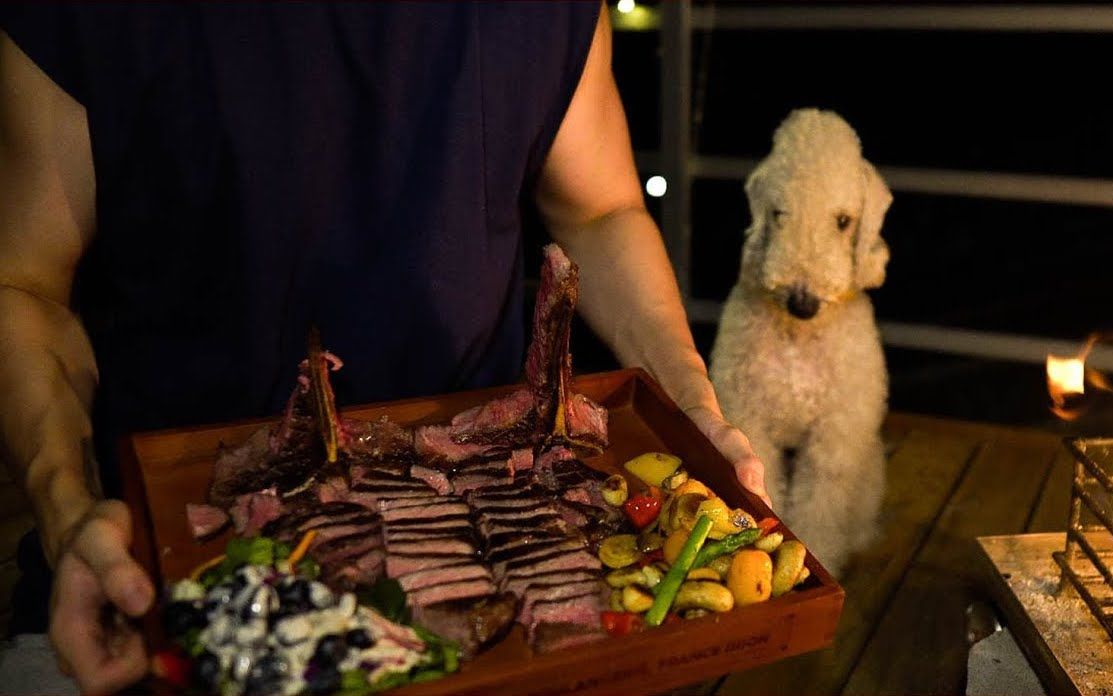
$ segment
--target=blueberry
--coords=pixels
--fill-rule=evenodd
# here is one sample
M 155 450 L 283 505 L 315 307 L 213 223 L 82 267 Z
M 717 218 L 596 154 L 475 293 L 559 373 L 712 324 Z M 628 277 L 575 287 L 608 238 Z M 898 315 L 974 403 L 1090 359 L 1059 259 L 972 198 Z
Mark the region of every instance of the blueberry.
M 204 651 L 193 661 L 193 677 L 204 693 L 217 693 L 219 689 L 221 674 L 220 658 L 212 652 Z
M 346 633 L 345 638 L 348 645 L 354 648 L 359 649 L 369 648 L 374 644 L 369 633 L 364 629 L 352 629 Z
M 273 652 L 268 652 L 255 662 L 248 676 L 245 687 L 245 694 L 252 694 L 267 695 L 281 692 L 281 687 L 289 672 L 289 666 L 284 658 Z
M 336 634 L 330 634 L 322 637 L 318 642 L 313 655 L 311 661 L 323 667 L 334 667 L 342 661 L 347 653 L 347 646 L 343 637 Z
M 281 584 L 277 586 L 278 597 L 281 604 L 281 610 L 296 612 L 306 611 L 311 608 L 309 583 L 302 579 L 297 579 L 291 582 Z
M 334 667 L 325 668 L 312 666 L 306 671 L 305 678 L 306 683 L 305 687 L 306 693 L 314 696 L 333 693 L 340 690 L 341 684 L 341 675 L 338 669 Z
M 205 627 L 207 621 L 206 612 L 192 602 L 188 601 L 176 601 L 167 604 L 163 612 L 166 629 L 171 636 L 182 636 L 192 629 Z

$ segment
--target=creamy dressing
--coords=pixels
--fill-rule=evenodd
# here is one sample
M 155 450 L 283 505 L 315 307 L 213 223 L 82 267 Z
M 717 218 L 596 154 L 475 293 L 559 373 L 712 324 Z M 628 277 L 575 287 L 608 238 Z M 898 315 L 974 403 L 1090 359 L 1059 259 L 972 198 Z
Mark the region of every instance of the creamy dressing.
M 235 579 L 223 582 L 207 591 L 198 583 L 186 579 L 171 587 L 172 600 L 194 602 L 205 607 L 208 624 L 199 632 L 199 642 L 219 660 L 223 696 L 239 696 L 245 693 L 251 673 L 265 656 L 271 656 L 271 667 L 281 674 L 281 693 L 290 696 L 300 693 L 307 688 L 306 673 L 323 636 L 337 636 L 344 641 L 354 630 L 366 632 L 357 642 L 366 642 L 367 646 L 357 647 L 349 640 L 333 665 L 341 672 L 363 668 L 371 684 L 389 673 L 406 672 L 418 664 L 425 648 L 424 643 L 411 628 L 390 622 L 369 608 L 358 605 L 355 595 L 349 592 L 336 594 L 323 584 L 278 573 L 268 566 L 244 566 L 236 571 Z M 281 596 L 297 582 L 308 583 L 307 599 L 310 607 L 270 621 L 271 614 L 290 609 L 283 606 Z

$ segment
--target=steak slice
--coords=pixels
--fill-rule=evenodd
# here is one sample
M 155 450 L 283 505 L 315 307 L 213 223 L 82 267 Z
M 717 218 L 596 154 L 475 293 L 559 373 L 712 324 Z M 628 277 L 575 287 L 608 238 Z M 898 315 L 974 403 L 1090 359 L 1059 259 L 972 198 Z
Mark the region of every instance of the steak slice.
M 257 536 L 267 524 L 279 518 L 284 512 L 283 502 L 277 497 L 273 488 L 244 494 L 237 496 L 229 511 L 236 533 L 242 536 Z
M 452 492 L 453 488 L 447 477 L 443 471 L 420 465 L 414 465 L 410 471 L 411 476 L 423 481 L 440 495 L 446 495 Z
M 516 579 L 536 576 L 555 571 L 574 571 L 579 570 L 600 571 L 602 566 L 598 558 L 588 552 L 581 550 L 567 552 L 524 567 L 508 569 L 502 581 L 504 589 L 510 582 Z
M 464 502 L 447 502 L 428 505 L 381 510 L 382 518 L 389 524 L 413 520 L 422 520 L 427 519 L 434 520 L 457 516 L 466 516 L 470 513 L 470 509 Z
M 521 608 L 516 621 L 528 627 L 534 624 L 533 606 L 543 603 L 551 604 L 570 599 L 592 594 L 599 595 L 603 590 L 604 584 L 598 579 L 577 582 L 540 586 L 531 586 L 522 594 Z
M 583 543 L 575 538 L 564 538 L 551 545 L 528 549 L 523 552 L 492 564 L 492 570 L 495 576 L 500 579 L 513 569 L 536 564 L 559 555 L 563 555 L 570 551 L 577 551 L 584 548 Z
M 389 577 L 396 578 L 422 571 L 452 565 L 458 565 L 466 563 L 473 563 L 477 560 L 473 554 L 459 554 L 437 555 L 428 554 L 412 555 L 389 553 L 386 557 L 386 572 Z
M 586 544 L 580 536 L 566 537 L 556 537 L 552 536 L 536 537 L 527 534 L 496 547 L 490 548 L 486 556 L 489 563 L 496 563 L 510 560 L 535 551 L 565 545 L 569 548 L 583 548 Z
M 196 539 L 202 539 L 220 531 L 230 523 L 230 517 L 225 511 L 212 505 L 187 503 L 186 508 L 186 515 L 192 536 Z
M 412 607 L 414 622 L 460 646 L 462 658 L 468 659 L 473 656 L 484 646 L 500 639 L 513 624 L 517 611 L 517 597 L 507 594 L 487 597 L 478 601 L 470 599 Z
M 527 626 L 527 636 L 530 643 L 534 643 L 538 626 L 547 623 L 573 624 L 590 629 L 599 630 L 601 622 L 600 616 L 601 610 L 600 591 L 596 588 L 580 595 L 549 601 L 536 601 L 531 608 L 531 622 Z
M 464 599 L 481 598 L 489 596 L 495 593 L 495 584 L 488 578 L 476 578 L 426 587 L 407 593 L 407 600 L 411 606 L 422 606 Z
M 584 581 L 599 581 L 599 573 L 589 570 L 582 570 L 570 571 L 556 570 L 537 574 L 505 579 L 500 584 L 503 591 L 519 596 L 523 595 L 530 587 L 542 587 L 571 584 Z
M 322 566 L 329 566 L 346 561 L 351 558 L 363 555 L 374 549 L 382 549 L 382 539 L 377 535 L 367 535 L 359 533 L 329 539 L 312 550 L 312 557 Z
M 379 548 L 374 548 L 354 559 L 349 559 L 342 563 L 325 568 L 322 574 L 322 579 L 329 585 L 342 590 L 350 590 L 358 586 L 371 585 L 382 576 L 385 558 L 384 552 Z
M 546 623 L 538 625 L 533 634 L 532 646 L 535 653 L 546 653 L 592 643 L 608 637 L 602 629 L 586 627 L 575 623 Z
M 416 497 L 397 499 L 385 499 L 379 503 L 379 508 L 383 511 L 392 510 L 410 507 L 459 502 L 458 499 L 450 498 L 446 496 L 443 497 L 435 494 L 430 494 L 423 497 Z
M 472 562 L 429 569 L 412 573 L 396 578 L 404 591 L 408 592 L 446 583 L 466 581 L 481 578 L 491 580 L 491 573 L 485 566 Z
M 477 552 L 475 546 L 464 540 L 454 537 L 441 537 L 439 538 L 429 538 L 419 541 L 404 541 L 387 544 L 387 550 L 389 554 L 412 555 L 449 555 L 454 554 L 475 556 Z

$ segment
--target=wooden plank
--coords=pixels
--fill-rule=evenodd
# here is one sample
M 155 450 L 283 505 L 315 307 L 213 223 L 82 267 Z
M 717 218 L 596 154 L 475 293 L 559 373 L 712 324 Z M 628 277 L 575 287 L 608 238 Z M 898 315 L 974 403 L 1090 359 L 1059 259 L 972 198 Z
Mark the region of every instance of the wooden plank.
M 982 537 L 978 539 L 980 570 L 1000 609 L 1004 612 L 1004 621 L 1016 637 L 1050 694 L 1113 694 L 1113 648 L 1106 633 L 1092 617 L 1083 601 L 1072 591 L 1057 593 L 1060 571 L 1050 555 L 1065 546 L 1065 534 L 1051 533 Z M 1090 540 L 1100 552 L 1110 553 L 1108 534 L 1091 535 Z
M 968 649 L 965 638 L 964 609 L 982 595 L 974 569 L 976 547 L 975 536 L 1022 532 L 1040 495 L 1049 468 L 1059 452 L 1057 438 L 1045 435 L 1041 445 L 1026 436 L 1013 437 L 1007 432 L 985 444 L 944 509 L 921 553 L 915 558 L 851 674 L 842 693 L 853 694 L 895 693 L 910 694 L 964 693 Z
M 848 569 L 842 585 L 847 593 L 847 601 L 833 647 L 728 677 L 720 687 L 720 694 L 835 694 L 845 681 L 882 610 L 904 573 L 906 567 L 930 531 L 932 522 L 944 505 L 963 473 L 978 451 L 981 443 L 979 439 L 962 436 L 940 437 L 936 434 L 912 431 L 902 440 L 887 462 L 888 483 L 884 500 L 879 538 L 867 553 L 859 555 Z
M 1064 448 L 1056 457 L 1045 482 L 1041 495 L 1024 530 L 1031 533 L 1046 532 L 1060 532 L 1066 530 L 1068 521 L 1071 483 L 1073 479 L 1074 459 Z
M 950 419 L 928 415 L 895 412 L 889 414 L 885 422 L 886 428 L 900 428 L 937 433 L 948 436 L 957 435 L 997 440 L 1040 447 L 1044 447 L 1052 440 L 1059 441 L 1060 437 L 1054 433 L 1036 428 L 1006 426 L 998 424 Z

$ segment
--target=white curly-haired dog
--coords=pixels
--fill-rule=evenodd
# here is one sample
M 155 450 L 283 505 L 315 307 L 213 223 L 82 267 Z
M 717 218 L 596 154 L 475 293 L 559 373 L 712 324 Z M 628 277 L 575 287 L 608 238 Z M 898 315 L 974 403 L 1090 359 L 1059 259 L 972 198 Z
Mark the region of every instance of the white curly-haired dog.
M 709 370 L 726 418 L 745 432 L 765 466 L 767 489 L 781 517 L 831 571 L 840 573 L 850 553 L 866 545 L 874 532 L 884 485 L 884 452 L 879 430 L 886 410 L 888 379 L 872 306 L 864 291 L 883 284 L 889 251 L 879 232 L 892 199 L 890 191 L 874 167 L 862 157 L 859 139 L 850 126 L 834 112 L 803 108 L 792 112 L 774 133 L 772 151 L 751 174 L 745 186 L 753 219 L 744 243 L 740 277 L 725 304 Z

